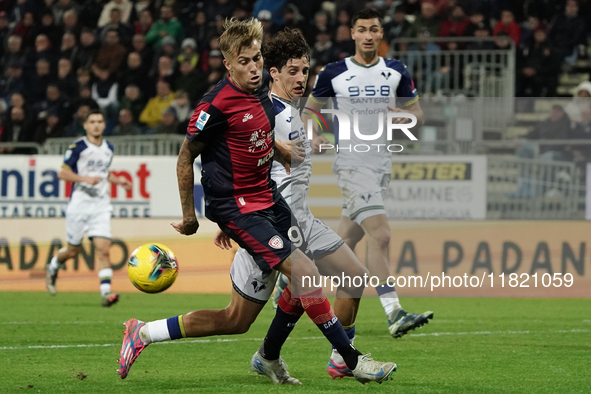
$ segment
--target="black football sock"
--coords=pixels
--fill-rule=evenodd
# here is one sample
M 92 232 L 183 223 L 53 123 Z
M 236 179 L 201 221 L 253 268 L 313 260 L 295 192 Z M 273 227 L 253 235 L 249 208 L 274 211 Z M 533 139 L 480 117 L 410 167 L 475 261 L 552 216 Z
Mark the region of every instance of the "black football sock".
M 276 360 L 279 358 L 281 349 L 287 338 L 294 328 L 301 315 L 297 315 L 289 314 L 283 311 L 280 306 L 279 306 L 263 343 L 259 350 L 260 355 L 267 360 Z

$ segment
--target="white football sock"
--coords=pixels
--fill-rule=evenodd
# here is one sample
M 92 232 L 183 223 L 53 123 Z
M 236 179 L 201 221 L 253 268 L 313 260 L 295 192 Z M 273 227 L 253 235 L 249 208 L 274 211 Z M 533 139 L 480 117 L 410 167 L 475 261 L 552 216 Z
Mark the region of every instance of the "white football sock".
M 113 274 L 113 270 L 110 268 L 105 268 L 98 271 L 98 276 L 100 280 L 100 290 L 101 296 L 105 296 L 111 292 L 111 281 Z
M 48 266 L 48 268 L 50 272 L 52 275 L 59 271 L 59 267 L 60 269 L 60 264 L 57 259 L 57 255 L 54 255 L 51 260 Z
M 399 301 L 396 291 L 390 291 L 392 292 L 385 293 L 379 296 L 379 298 L 387 316 L 390 317 L 393 313 L 395 311 L 402 308 Z
M 140 330 L 140 337 L 145 344 L 150 344 L 150 343 L 166 341 L 171 340 L 167 322 L 168 318 L 146 323 Z

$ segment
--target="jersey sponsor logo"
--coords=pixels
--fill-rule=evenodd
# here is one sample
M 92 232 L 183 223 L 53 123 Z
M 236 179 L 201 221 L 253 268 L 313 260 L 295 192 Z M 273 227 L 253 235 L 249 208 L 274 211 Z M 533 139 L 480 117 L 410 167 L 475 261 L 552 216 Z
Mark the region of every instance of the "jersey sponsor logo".
M 458 162 L 454 163 L 446 162 L 426 162 L 418 163 L 414 162 L 412 163 L 394 163 L 392 166 L 392 179 L 409 180 L 442 180 L 446 181 L 455 180 L 471 180 L 471 171 L 472 163 L 466 162 Z
M 268 149 L 270 141 L 268 140 L 271 133 L 267 134 L 264 130 L 260 129 L 255 131 L 251 134 L 250 141 L 251 145 L 248 147 L 249 152 L 253 153 L 257 150 L 263 150 Z
M 260 166 L 265 164 L 274 157 L 274 150 L 271 150 L 266 156 L 258 160 L 257 166 Z
M 253 119 L 253 115 L 249 113 L 246 113 L 244 116 L 244 117 L 242 121 L 245 122 L 249 120 Z
M 195 126 L 197 129 L 202 130 L 210 117 L 210 114 L 204 111 L 201 111 L 197 121 L 196 120 Z
M 390 71 L 384 71 L 380 74 L 387 80 L 388 80 L 388 78 L 392 75 Z
M 269 246 L 270 246 L 275 249 L 282 249 L 284 245 L 283 246 L 283 242 L 280 236 L 276 235 L 269 240 Z
M 291 122 L 294 118 L 295 117 L 291 116 L 286 120 L 287 123 L 291 123 Z
M 355 79 L 356 75 L 352 75 L 352 76 L 344 80 L 347 81 L 351 81 L 354 77 Z

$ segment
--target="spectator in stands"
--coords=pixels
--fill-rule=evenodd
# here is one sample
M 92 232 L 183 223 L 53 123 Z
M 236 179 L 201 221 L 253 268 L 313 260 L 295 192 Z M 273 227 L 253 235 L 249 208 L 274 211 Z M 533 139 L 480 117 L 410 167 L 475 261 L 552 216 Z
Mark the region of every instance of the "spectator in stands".
M 330 29 L 328 15 L 323 11 L 318 11 L 314 16 L 314 20 L 312 26 L 305 30 L 306 36 L 307 41 L 312 45 L 314 44 L 317 36 L 320 32 L 326 32 L 330 35 Z
M 180 72 L 175 85 L 175 89 L 178 90 L 183 89 L 189 93 L 190 102 L 195 103 L 199 101 L 207 89 L 209 85 L 207 82 L 207 76 L 200 73 L 195 69 L 189 61 L 185 61 L 181 63 L 179 68 Z
M 456 36 L 459 37 L 463 36 L 465 30 L 470 23 L 470 20 L 466 16 L 463 7 L 460 5 L 455 5 L 452 9 L 450 17 L 446 20 L 442 22 L 439 32 L 439 36 L 442 37 Z
M 110 74 L 108 70 L 104 70 L 96 67 L 93 71 L 97 79 L 92 85 L 91 94 L 92 99 L 96 101 L 100 109 L 105 116 L 107 133 L 111 131 L 115 125 L 119 110 L 118 95 L 118 84 L 115 78 Z
M 583 18 L 578 15 L 579 6 L 577 1 L 573 0 L 567 0 L 564 14 L 555 16 L 550 25 L 549 37 L 552 48 L 557 55 L 558 59 L 562 61 L 569 56 L 573 61 L 577 59 L 575 51 L 577 45 L 581 44 L 585 33 L 585 22 Z
M 421 5 L 421 12 L 420 16 L 416 18 L 415 22 L 411 26 L 409 33 L 411 37 L 418 37 L 419 35 L 426 36 L 425 32 L 431 37 L 437 37 L 440 31 L 441 23 L 439 16 L 436 13 L 436 7 L 434 2 L 430 0 L 424 0 Z
M 139 53 L 142 59 L 142 63 L 146 68 L 153 64 L 153 60 L 154 54 L 153 50 L 148 46 L 143 35 L 139 34 L 135 34 L 132 39 L 132 51 Z
M 134 123 L 133 115 L 129 109 L 121 109 L 119 113 L 118 122 L 117 126 L 113 130 L 113 136 L 130 135 L 138 135 L 142 134 L 142 132 L 138 125 Z
M 560 65 L 553 53 L 547 40 L 547 33 L 541 28 L 534 33 L 534 41 L 528 45 L 518 48 L 517 53 L 517 62 L 516 97 L 552 97 L 556 94 Z
M 86 68 L 81 68 L 77 70 L 76 75 L 78 87 L 79 88 L 86 86 L 90 87 L 92 84 L 92 73 L 90 69 Z
M 355 54 L 355 44 L 351 37 L 351 30 L 349 26 L 341 25 L 337 27 L 336 41 L 334 45 L 336 60 L 341 60 L 347 57 L 349 57 Z
M 36 64 L 35 71 L 36 71 L 34 75 L 26 79 L 26 83 L 28 83 L 27 91 L 26 92 L 27 98 L 30 102 L 35 103 L 41 100 L 45 97 L 48 85 L 53 81 L 51 74 L 51 70 L 50 63 L 44 59 L 40 59 Z
M 160 18 L 151 28 L 145 37 L 147 43 L 148 43 L 154 48 L 160 48 L 163 38 L 169 36 L 173 38 L 177 44 L 181 42 L 183 34 L 183 28 L 181 24 L 174 16 L 172 7 L 165 5 L 160 8 Z
M 72 34 L 76 37 L 78 37 L 80 33 L 80 27 L 78 23 L 78 17 L 77 13 L 73 10 L 69 10 L 64 13 L 63 26 L 63 32 Z
M 22 47 L 26 48 L 32 45 L 34 41 L 34 16 L 31 12 L 26 12 L 20 22 L 19 22 L 12 33 L 22 38 Z
M 176 42 L 172 37 L 164 37 L 161 43 L 161 47 L 155 51 L 154 58 L 150 75 L 153 76 L 158 73 L 159 64 L 162 57 L 168 57 L 171 61 L 171 67 L 175 68 L 176 64 L 176 59 L 179 53 Z
M 74 59 L 75 68 L 90 68 L 97 52 L 99 45 L 93 32 L 87 28 L 83 28 L 80 37 L 80 44 Z
M 591 107 L 588 106 L 583 109 L 581 113 L 581 120 L 572 131 L 570 137 L 573 139 L 591 139 Z M 574 161 L 585 166 L 587 162 L 591 162 L 591 145 L 584 145 L 580 144 L 572 146 L 572 153 Z
M 7 66 L 7 70 L 4 77 L 0 81 L 0 98 L 4 100 L 8 100 L 14 93 L 24 93 L 26 89 L 26 85 L 22 70 L 22 65 L 19 61 L 15 61 Z
M 59 58 L 66 58 L 71 61 L 74 61 L 78 50 L 76 44 L 76 40 L 75 36 L 71 33 L 65 33 L 62 38 L 61 43 L 60 49 Z
M 53 47 L 58 47 L 60 42 L 61 34 L 61 29 L 55 25 L 53 13 L 50 11 L 46 11 L 41 17 L 41 23 L 35 28 L 34 33 L 36 37 L 42 34 L 48 38 L 50 42 Z
M 109 30 L 106 35 L 104 43 L 97 51 L 93 64 L 93 69 L 107 70 L 109 77 L 114 76 L 122 69 L 127 55 L 127 49 L 120 43 L 118 31 L 114 30 Z
M 587 81 L 583 81 L 575 88 L 573 100 L 568 103 L 565 108 L 565 111 L 568 115 L 573 123 L 574 125 L 582 120 L 582 112 L 590 106 L 591 106 L 591 82 Z
M 506 33 L 509 37 L 510 36 L 516 46 L 519 45 L 521 34 L 521 29 L 519 25 L 515 22 L 514 16 L 512 11 L 508 10 L 503 10 L 501 15 L 501 19 L 495 26 L 493 32 L 493 36 L 497 36 L 502 33 Z
M 72 112 L 71 105 L 67 97 L 64 96 L 55 82 L 48 85 L 46 92 L 46 97 L 42 100 L 35 102 L 32 107 L 34 118 L 40 121 L 46 118 L 49 112 L 55 114 L 59 119 L 62 124 L 69 122 Z
M 33 140 L 38 143 L 42 145 L 48 138 L 59 138 L 64 137 L 64 130 L 60 122 L 60 119 L 56 112 L 50 111 L 44 119 L 40 121 L 36 129 Z
M 97 25 L 97 27 L 102 28 L 107 24 L 111 23 L 112 15 L 111 11 L 115 9 L 119 10 L 120 14 L 120 22 L 127 24 L 129 21 L 133 5 L 130 0 L 112 0 L 105 4 L 100 15 Z
M 51 45 L 51 43 L 46 35 L 41 34 L 35 38 L 35 44 L 34 51 L 30 51 L 26 59 L 27 66 L 32 67 L 35 65 L 38 60 L 43 59 L 47 60 L 51 66 L 55 66 L 56 55 Z
M 571 126 L 569 117 L 561 105 L 553 105 L 548 119 L 539 123 L 531 131 L 526 134 L 525 139 L 528 140 L 567 139 L 570 135 Z M 540 158 L 547 160 L 567 160 L 568 158 L 563 149 L 559 147 L 548 145 L 540 146 Z M 517 151 L 517 156 L 523 158 L 534 158 L 534 145 L 523 143 Z
M 9 21 L 6 12 L 2 11 L 0 11 L 0 58 L 3 58 L 5 53 L 5 49 L 3 44 L 4 44 L 9 36 L 11 30 L 9 25 Z
M 5 71 L 8 64 L 14 64 L 19 63 L 24 66 L 25 58 L 25 52 L 22 47 L 22 38 L 16 35 L 12 35 L 8 37 L 7 43 L 7 47 L 8 51 L 4 53 L 6 54 L 0 59 L 2 66 L 2 70 Z
M 396 6 L 392 20 L 383 26 L 384 30 L 384 37 L 389 44 L 393 40 L 409 36 L 410 32 L 411 23 L 406 19 L 406 7 L 402 5 L 397 7 Z M 391 46 L 393 50 L 399 50 L 399 48 L 395 48 Z
M 121 11 L 114 7 L 111 11 L 111 16 L 109 22 L 103 27 L 100 36 L 100 40 L 104 41 L 106 34 L 111 30 L 117 31 L 119 37 L 122 44 L 127 45 L 131 42 L 132 32 L 130 28 L 125 24 L 121 22 Z
M 231 16 L 233 12 L 235 4 L 233 0 L 215 0 L 208 2 L 209 4 L 206 9 L 207 16 L 209 20 L 215 20 L 219 17 L 220 19 L 224 19 Z M 278 1 L 284 1 L 280 0 Z
M 138 86 L 134 85 L 128 85 L 125 90 L 125 96 L 121 99 L 120 104 L 120 109 L 127 109 L 131 111 L 134 120 L 141 126 L 144 126 L 140 119 L 141 114 L 144 109 L 146 105 L 146 101 L 143 98 L 140 90 Z
M 532 45 L 534 41 L 534 35 L 537 30 L 545 30 L 545 28 L 537 16 L 529 16 L 526 22 L 521 25 L 521 33 L 520 46 L 524 47 L 528 47 Z
M 152 17 L 154 14 L 154 8 L 152 4 L 150 3 L 154 3 L 150 0 L 136 0 L 134 6 L 134 10 L 133 8 L 132 16 L 134 13 L 136 17 L 132 20 L 136 20 L 141 18 L 141 14 L 145 11 L 149 11 Z M 140 15 L 140 17 L 139 18 L 136 16 Z
M 148 102 L 141 114 L 139 120 L 148 126 L 154 128 L 162 121 L 162 115 L 164 110 L 170 106 L 174 99 L 174 95 L 171 91 L 171 85 L 169 81 L 165 79 L 162 79 L 157 82 L 157 95 L 148 101 Z
M 177 58 L 178 65 L 184 61 L 189 61 L 193 67 L 196 67 L 199 61 L 199 55 L 197 52 L 197 44 L 194 38 L 185 38 L 182 43 L 181 48 L 181 52 Z
M 78 85 L 77 80 L 73 72 L 72 68 L 72 64 L 70 60 L 66 58 L 63 58 L 58 61 L 57 84 L 61 92 L 63 92 L 67 97 L 71 98 L 75 97 L 78 91 Z
M 484 14 L 481 10 L 477 9 L 473 10 L 469 17 L 469 23 L 464 31 L 464 36 L 471 37 L 475 36 L 475 32 L 482 26 L 490 27 L 490 26 L 485 18 Z
M 311 64 L 313 65 L 320 64 L 325 65 L 332 62 L 336 60 L 336 49 L 333 45 L 331 40 L 329 32 L 327 31 L 319 31 L 316 37 L 316 42 L 312 48 L 311 57 Z
M 140 14 L 139 20 L 135 23 L 134 34 L 140 34 L 145 35 L 153 25 L 153 18 L 151 13 L 149 9 L 144 9 Z
M 174 61 L 168 56 L 159 56 L 156 69 L 151 76 L 150 87 L 156 87 L 158 81 L 161 80 L 166 79 L 174 86 L 175 81 L 176 77 L 176 71 L 174 65 Z M 154 94 L 155 91 L 146 90 L 148 94 Z
M 69 137 L 73 138 L 86 135 L 85 130 L 83 126 L 86 117 L 91 110 L 91 106 L 86 103 L 78 105 L 75 115 L 72 121 L 64 130 L 64 137 Z
M 193 113 L 193 106 L 191 106 L 187 92 L 183 90 L 178 90 L 175 94 L 175 98 L 173 102 L 169 107 L 175 110 L 176 118 L 179 124 L 179 130 L 186 130 L 189 124 L 189 122 Z
M 52 9 L 55 20 L 57 25 L 62 25 L 64 14 L 69 10 L 76 10 L 76 5 L 73 0 L 59 0 L 57 3 L 53 4 Z
M 269 33 L 271 34 L 277 31 L 277 27 L 273 24 L 272 18 L 272 14 L 270 11 L 266 10 L 262 10 L 258 12 L 258 14 L 257 19 L 260 21 L 263 28 L 263 32 L 265 33 Z
M 103 11 L 103 0 L 87 0 L 82 9 L 80 16 L 80 23 L 82 27 L 90 28 L 93 29 L 97 27 L 99 19 Z
M 23 108 L 13 107 L 11 110 L 10 115 L 2 125 L 3 130 L 0 141 L 3 142 L 33 142 L 34 138 L 34 130 L 30 121 L 27 117 Z M 25 154 L 30 153 L 28 149 L 3 148 L 2 153 Z
M 118 96 L 122 97 L 127 86 L 130 85 L 140 85 L 145 84 L 148 79 L 148 75 L 146 69 L 142 63 L 141 56 L 136 52 L 131 52 L 128 56 L 127 61 L 127 65 L 126 69 L 122 72 L 118 79 L 119 83 L 119 91 Z
M 471 42 L 466 45 L 466 50 L 473 50 L 477 51 L 484 50 L 490 50 L 494 48 L 493 42 L 489 41 L 477 41 L 475 42 Z M 479 25 L 473 26 L 474 30 L 473 35 L 475 37 L 490 37 L 490 28 L 483 21 L 477 24 Z M 480 54 L 473 57 L 475 59 L 481 59 L 478 61 L 482 61 Z
M 282 11 L 283 19 L 283 26 L 292 29 L 299 29 L 302 31 L 304 31 L 306 24 L 304 19 L 300 13 L 296 5 L 291 3 L 289 3 L 284 6 Z M 339 24 L 342 24 L 348 27 L 350 26 L 350 16 L 346 10 L 341 10 L 339 13 Z
M 176 111 L 171 107 L 167 107 L 169 108 L 165 109 L 162 115 L 162 119 L 158 125 L 154 129 L 154 134 L 179 134 L 179 123 L 177 119 Z
M 196 41 L 198 49 L 201 52 L 206 49 L 208 41 L 211 36 L 215 34 L 215 30 L 208 22 L 205 11 L 198 11 L 195 16 L 195 20 L 194 21 L 187 30 L 186 36 L 192 38 Z

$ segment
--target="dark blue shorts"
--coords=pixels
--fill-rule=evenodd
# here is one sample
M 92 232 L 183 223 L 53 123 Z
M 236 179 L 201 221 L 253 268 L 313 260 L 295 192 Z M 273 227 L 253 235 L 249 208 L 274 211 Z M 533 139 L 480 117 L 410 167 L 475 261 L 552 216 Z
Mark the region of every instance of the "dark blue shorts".
M 289 234 L 293 233 L 291 238 L 298 241 L 298 248 L 306 250 L 305 244 L 300 246 L 301 232 L 292 213 L 290 208 L 281 195 L 270 208 L 262 210 L 244 214 L 232 221 L 219 225 L 220 229 L 251 255 L 266 277 L 270 274 L 271 270 L 287 258 L 296 248 L 290 240 Z

